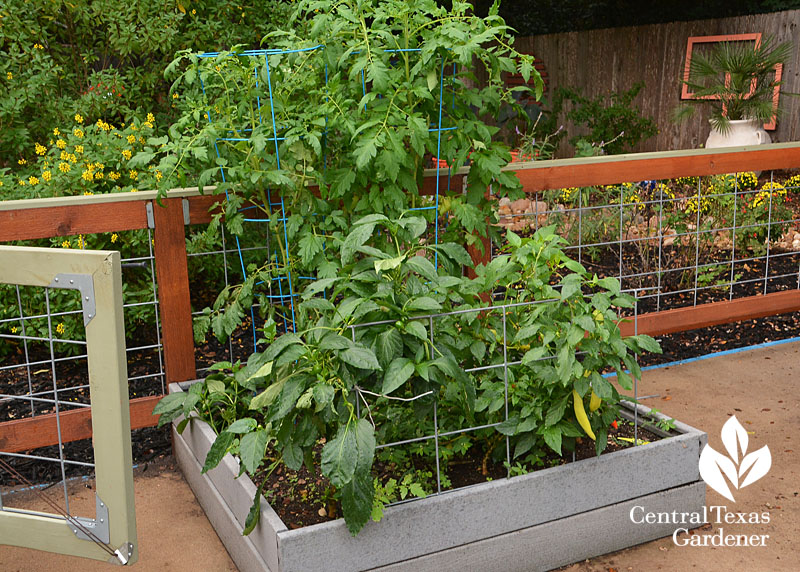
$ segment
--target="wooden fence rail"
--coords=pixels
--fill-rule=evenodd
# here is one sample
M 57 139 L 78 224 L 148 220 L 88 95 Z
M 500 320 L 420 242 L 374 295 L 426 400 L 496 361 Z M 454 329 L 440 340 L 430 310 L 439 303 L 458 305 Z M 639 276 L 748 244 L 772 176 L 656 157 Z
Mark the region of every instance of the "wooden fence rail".
M 188 202 L 189 224 L 207 224 L 211 219 L 211 209 L 218 200 L 218 196 L 201 194 L 196 188 L 170 191 L 159 207 L 155 192 L 148 192 L 0 202 L 0 243 L 83 234 L 104 233 L 148 228 L 148 208 L 153 212 L 154 252 L 159 301 L 166 379 L 168 383 L 190 380 L 196 377 L 188 269 L 185 241 L 184 201 Z M 516 173 L 528 193 L 549 189 L 747 171 L 800 168 L 800 144 L 794 143 L 724 150 L 682 151 L 516 164 L 506 167 Z M 639 315 L 637 331 L 654 336 L 800 310 L 800 289 Z M 0 423 L 0 451 L 17 452 L 58 443 L 55 417 L 51 414 Z M 62 442 L 91 438 L 90 410 L 82 409 L 61 414 Z M 161 396 L 131 399 L 131 426 L 135 429 L 156 425 L 157 421 L 151 411 Z M 436 186 L 436 171 L 429 171 L 424 180 L 423 194 L 434 194 Z M 461 190 L 467 168 L 452 173 L 449 188 Z M 633 323 L 627 322 L 620 325 L 625 336 L 633 333 Z M 440 188 L 446 188 L 446 176 L 440 173 Z M 476 263 L 483 260 L 483 255 L 473 254 Z

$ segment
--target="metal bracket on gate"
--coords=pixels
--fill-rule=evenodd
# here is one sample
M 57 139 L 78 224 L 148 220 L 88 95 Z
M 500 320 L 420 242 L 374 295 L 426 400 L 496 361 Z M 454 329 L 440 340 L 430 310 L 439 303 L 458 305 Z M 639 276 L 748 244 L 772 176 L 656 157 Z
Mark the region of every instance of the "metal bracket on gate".
M 65 522 L 75 535 L 79 539 L 95 542 L 99 541 L 107 545 L 110 541 L 109 514 L 108 508 L 102 500 L 96 494 L 96 518 L 92 519 L 81 517 L 73 517 Z M 76 522 L 81 526 L 76 526 Z M 90 537 L 88 533 L 92 533 Z
M 86 327 L 96 314 L 96 308 L 93 279 L 91 274 L 65 274 L 57 274 L 49 286 L 50 288 L 65 289 L 72 289 L 80 291 L 84 322 Z
M 153 203 L 148 201 L 145 205 L 146 211 L 147 224 L 148 228 L 153 229 L 155 228 L 154 216 Z
M 183 198 L 182 201 L 183 215 L 184 221 L 184 225 L 190 225 L 190 204 L 188 198 Z

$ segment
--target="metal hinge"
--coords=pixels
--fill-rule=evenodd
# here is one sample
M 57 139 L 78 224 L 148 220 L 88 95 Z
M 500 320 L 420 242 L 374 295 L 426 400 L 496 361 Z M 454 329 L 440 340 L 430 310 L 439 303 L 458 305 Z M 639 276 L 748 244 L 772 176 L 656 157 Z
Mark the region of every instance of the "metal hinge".
M 57 289 L 70 289 L 79 290 L 81 295 L 81 301 L 83 310 L 84 326 L 87 326 L 92 319 L 96 314 L 96 306 L 94 289 L 92 275 L 88 274 L 72 274 L 62 273 L 55 276 L 49 287 Z

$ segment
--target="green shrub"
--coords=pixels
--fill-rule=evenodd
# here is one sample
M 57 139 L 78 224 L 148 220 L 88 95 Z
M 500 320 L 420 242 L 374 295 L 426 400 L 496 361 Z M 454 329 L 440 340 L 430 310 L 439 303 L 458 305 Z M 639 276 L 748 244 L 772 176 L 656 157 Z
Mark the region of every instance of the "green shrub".
M 187 0 L 166 3 L 153 0 L 78 0 L 67 2 L 60 0 L 6 0 L 0 10 L 0 128 L 4 132 L 0 142 L 0 167 L 15 167 L 18 158 L 32 158 L 34 142 L 44 143 L 55 125 L 65 125 L 77 112 L 92 121 L 99 119 L 115 124 L 129 121 L 130 117 L 153 113 L 161 124 L 175 115 L 175 100 L 168 96 L 168 85 L 163 78 L 163 69 L 180 48 L 200 51 L 222 49 L 234 44 L 257 47 L 262 36 L 287 19 L 291 4 L 273 0 L 257 2 L 251 0 L 191 2 Z

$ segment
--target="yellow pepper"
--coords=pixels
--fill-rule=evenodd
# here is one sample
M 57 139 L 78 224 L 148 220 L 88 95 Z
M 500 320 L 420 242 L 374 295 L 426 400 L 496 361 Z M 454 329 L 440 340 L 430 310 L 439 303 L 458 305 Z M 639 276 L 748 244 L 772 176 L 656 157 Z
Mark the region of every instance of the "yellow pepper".
M 601 398 L 598 397 L 593 390 L 592 390 L 590 402 L 590 411 L 593 412 L 595 411 L 601 406 L 602 402 Z
M 579 424 L 585 432 L 592 440 L 596 440 L 595 434 L 593 432 L 584 408 L 583 400 L 576 390 L 573 389 L 573 393 L 574 411 Z

